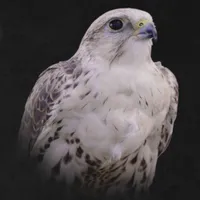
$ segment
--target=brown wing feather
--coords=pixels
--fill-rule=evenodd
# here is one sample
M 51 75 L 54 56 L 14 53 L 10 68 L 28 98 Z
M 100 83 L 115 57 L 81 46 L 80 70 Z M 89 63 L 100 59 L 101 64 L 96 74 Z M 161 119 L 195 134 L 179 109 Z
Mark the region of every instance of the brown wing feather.
M 33 146 L 42 130 L 44 126 L 49 120 L 53 120 L 53 113 L 56 109 L 56 105 L 57 106 L 61 100 L 64 94 L 63 90 L 65 86 L 70 79 L 70 78 L 73 73 L 76 66 L 72 63 L 63 62 L 64 64 L 60 63 L 52 66 L 46 69 L 39 77 L 29 97 L 25 106 L 25 110 L 22 118 L 21 125 L 19 132 L 19 136 L 18 145 L 19 154 L 24 154 L 29 155 L 30 151 L 32 150 Z
M 171 102 L 170 104 L 168 113 L 165 120 L 162 125 L 161 134 L 161 140 L 158 147 L 159 155 L 161 155 L 166 149 L 170 142 L 173 130 L 175 119 L 176 121 L 178 105 L 179 93 L 179 88 L 177 80 L 173 73 L 167 68 L 163 67 L 160 62 L 157 62 L 156 64 L 166 78 L 172 91 L 171 96 Z

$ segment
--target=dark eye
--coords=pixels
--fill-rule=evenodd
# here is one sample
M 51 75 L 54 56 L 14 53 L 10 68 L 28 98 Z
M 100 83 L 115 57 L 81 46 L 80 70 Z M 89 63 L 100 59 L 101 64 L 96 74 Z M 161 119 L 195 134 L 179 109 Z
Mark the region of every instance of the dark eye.
M 114 20 L 113 20 L 109 23 L 109 27 L 114 30 L 120 30 L 123 26 L 123 22 L 121 20 L 117 19 Z

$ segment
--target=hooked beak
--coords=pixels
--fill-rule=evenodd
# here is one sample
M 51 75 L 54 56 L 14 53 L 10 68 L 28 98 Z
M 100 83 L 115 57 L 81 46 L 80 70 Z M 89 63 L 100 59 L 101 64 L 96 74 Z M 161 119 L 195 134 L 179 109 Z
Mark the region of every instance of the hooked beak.
M 151 38 L 155 41 L 157 41 L 157 31 L 154 25 L 150 22 L 145 21 L 141 21 L 137 23 L 142 26 L 137 26 L 137 30 L 134 33 L 134 35 L 138 37 L 138 38 L 145 39 L 151 39 Z

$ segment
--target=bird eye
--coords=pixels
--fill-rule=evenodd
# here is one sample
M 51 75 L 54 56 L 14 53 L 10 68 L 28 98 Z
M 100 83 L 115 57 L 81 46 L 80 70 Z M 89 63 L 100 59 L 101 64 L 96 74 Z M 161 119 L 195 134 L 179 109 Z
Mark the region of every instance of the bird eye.
M 112 30 L 120 30 L 123 26 L 123 22 L 121 20 L 117 19 L 110 21 L 109 26 Z

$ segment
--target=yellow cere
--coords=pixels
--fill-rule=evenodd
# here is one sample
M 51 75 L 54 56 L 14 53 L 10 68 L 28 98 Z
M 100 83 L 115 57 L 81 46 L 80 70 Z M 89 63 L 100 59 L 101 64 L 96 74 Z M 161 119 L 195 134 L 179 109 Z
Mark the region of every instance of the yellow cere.
M 142 27 L 146 24 L 150 22 L 149 20 L 143 19 L 139 21 L 138 21 L 135 26 L 137 30 L 138 29 Z

